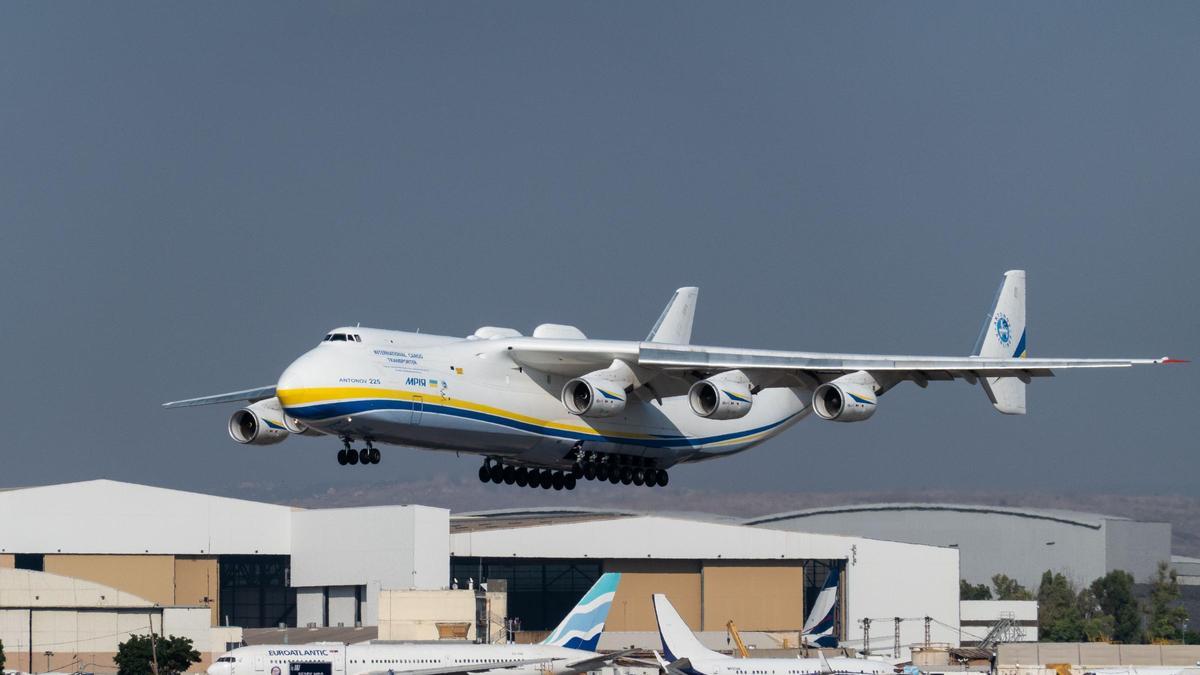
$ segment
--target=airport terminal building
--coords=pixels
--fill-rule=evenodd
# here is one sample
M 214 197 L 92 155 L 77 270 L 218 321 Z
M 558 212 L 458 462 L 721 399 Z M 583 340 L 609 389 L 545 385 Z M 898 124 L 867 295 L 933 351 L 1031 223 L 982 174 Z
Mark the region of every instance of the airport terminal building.
M 324 509 L 303 509 L 104 480 L 0 490 L 0 633 L 12 668 L 43 671 L 43 657 L 58 671 L 89 660 L 97 672 L 128 633 L 148 630 L 191 636 L 207 661 L 240 638 L 239 628 L 377 626 L 383 593 L 393 608 L 406 590 L 436 591 L 503 579 L 507 590 L 506 617 L 519 618 L 523 632 L 548 631 L 602 572 L 624 573 L 605 636 L 615 645 L 657 646 L 650 593 L 666 592 L 691 627 L 724 647 L 726 623 L 731 620 L 762 647 L 777 647 L 775 634 L 798 632 L 830 569 L 842 571 L 837 631 L 849 646 L 860 646 L 865 638 L 891 647 L 894 617 L 930 617 L 933 642 L 959 643 L 959 552 L 956 548 L 746 526 L 730 519 L 686 514 L 656 515 L 571 508 L 514 510 L 451 515 L 446 509 L 409 505 Z M 907 646 L 925 639 L 922 622 L 904 622 L 900 641 Z

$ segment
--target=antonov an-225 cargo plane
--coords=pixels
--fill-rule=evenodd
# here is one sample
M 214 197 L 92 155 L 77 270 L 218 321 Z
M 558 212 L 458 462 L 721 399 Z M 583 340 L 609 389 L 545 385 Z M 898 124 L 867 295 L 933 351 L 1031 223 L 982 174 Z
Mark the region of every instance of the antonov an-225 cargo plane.
M 553 489 L 573 488 L 578 479 L 665 487 L 670 466 L 736 454 L 779 434 L 812 411 L 823 420 L 858 423 L 873 416 L 880 396 L 904 380 L 925 388 L 930 381 L 959 379 L 980 385 L 995 408 L 1006 415 L 1026 413 L 1025 387 L 1031 378 L 1052 376 L 1052 369 L 1129 367 L 1133 365 L 1171 363 L 1174 359 L 1107 359 L 1027 358 L 1024 270 L 1007 272 L 971 356 L 900 356 L 778 351 L 690 345 L 697 288 L 679 288 L 643 342 L 589 339 L 574 326 L 543 324 L 529 338 L 510 328 L 484 327 L 465 338 L 356 327 L 336 328 L 317 346 L 294 361 L 272 386 L 163 404 L 168 408 L 241 401 L 252 403 L 231 415 L 229 433 L 239 444 L 277 444 L 293 434 L 336 436 L 344 445 L 337 455 L 340 464 L 377 464 L 381 457 L 377 443 L 483 455 L 480 480 Z

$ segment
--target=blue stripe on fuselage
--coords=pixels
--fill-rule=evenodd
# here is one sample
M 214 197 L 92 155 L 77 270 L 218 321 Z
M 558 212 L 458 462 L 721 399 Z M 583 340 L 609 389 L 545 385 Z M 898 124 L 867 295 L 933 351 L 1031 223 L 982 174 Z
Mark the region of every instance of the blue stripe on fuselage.
M 646 439 L 583 433 L 562 430 L 507 418 L 497 415 L 426 402 L 421 406 L 422 414 L 441 414 L 496 424 L 528 432 L 577 440 L 588 440 L 651 447 L 698 446 L 751 436 L 780 426 L 800 413 L 795 413 L 773 423 L 744 431 L 705 437 L 667 436 Z M 303 420 L 322 420 L 374 411 L 397 410 L 414 410 L 413 402 L 391 399 L 366 399 L 301 406 L 287 409 L 288 414 Z

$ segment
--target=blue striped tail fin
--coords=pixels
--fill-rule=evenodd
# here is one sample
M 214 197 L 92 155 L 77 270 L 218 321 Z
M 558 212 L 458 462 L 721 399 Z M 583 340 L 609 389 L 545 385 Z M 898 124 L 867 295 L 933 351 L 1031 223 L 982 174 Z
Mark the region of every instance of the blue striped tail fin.
M 562 621 L 541 644 L 591 651 L 595 650 L 604 627 L 620 578 L 620 573 L 604 573 Z

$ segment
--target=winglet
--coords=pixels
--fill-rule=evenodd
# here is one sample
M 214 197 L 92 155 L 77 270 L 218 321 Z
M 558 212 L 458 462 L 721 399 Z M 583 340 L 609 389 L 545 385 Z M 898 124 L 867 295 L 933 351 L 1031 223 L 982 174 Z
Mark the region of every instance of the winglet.
M 1163 364 L 1178 364 L 1188 363 L 1192 362 L 1188 359 L 1177 359 L 1168 357 L 1164 357 L 1159 359 L 1158 363 Z
M 689 344 L 691 336 L 695 309 L 698 292 L 698 287 L 684 287 L 677 290 L 652 328 L 645 341 L 649 342 L 679 344 Z

